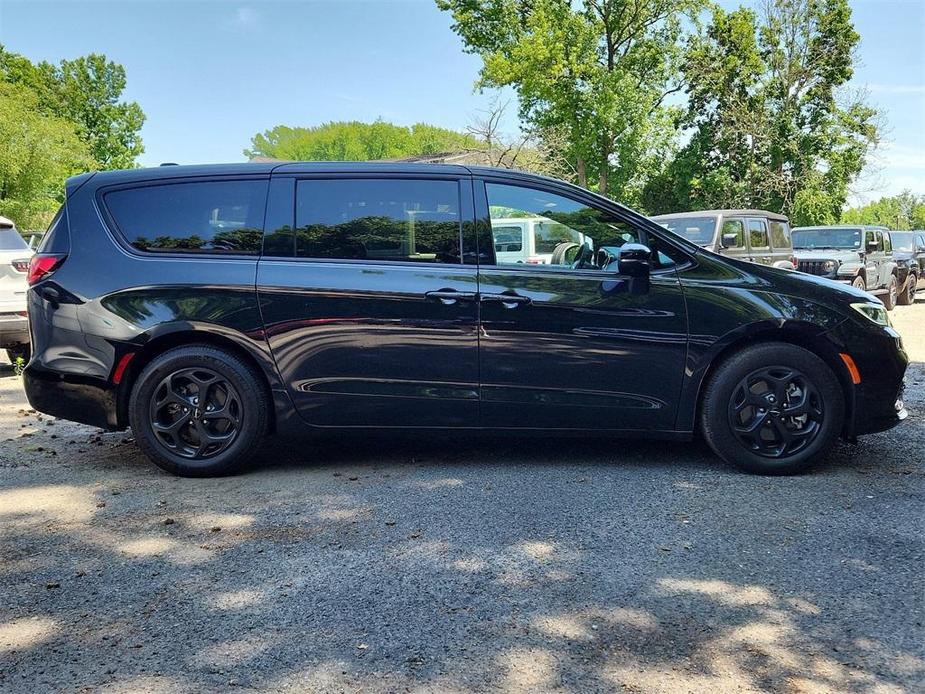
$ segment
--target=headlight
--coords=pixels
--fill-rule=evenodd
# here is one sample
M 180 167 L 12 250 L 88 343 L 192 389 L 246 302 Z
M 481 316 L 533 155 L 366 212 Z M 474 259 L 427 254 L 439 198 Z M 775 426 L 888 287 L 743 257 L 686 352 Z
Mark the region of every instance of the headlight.
M 854 303 L 850 304 L 851 307 L 866 318 L 874 323 L 885 327 L 891 325 L 887 310 L 881 305 L 866 303 Z
M 823 270 L 827 273 L 834 272 L 839 266 L 839 262 L 832 260 L 828 260 L 830 261 L 825 261 L 822 265 Z

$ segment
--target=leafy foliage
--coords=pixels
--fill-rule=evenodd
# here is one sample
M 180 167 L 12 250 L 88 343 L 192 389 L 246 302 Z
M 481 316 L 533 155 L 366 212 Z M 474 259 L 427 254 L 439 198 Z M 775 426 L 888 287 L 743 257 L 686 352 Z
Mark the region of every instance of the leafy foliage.
M 0 213 L 12 218 L 24 229 L 42 227 L 48 222 L 63 198 L 63 180 L 69 176 L 89 169 L 130 168 L 143 149 L 139 134 L 145 116 L 137 103 L 119 101 L 126 84 L 125 68 L 97 54 L 63 61 L 56 66 L 46 62 L 34 64 L 23 56 L 7 51 L 0 44 Z
M 706 5 L 705 0 L 584 0 L 579 3 L 566 0 L 437 0 L 437 6 L 453 15 L 453 28 L 461 37 L 467 50 L 483 58 L 479 87 L 514 87 L 518 93 L 521 119 L 532 129 L 565 133 L 567 154 L 580 185 L 588 186 L 590 180 L 600 193 L 616 195 L 626 202 L 635 203 L 646 179 L 658 171 L 676 133 L 674 109 L 664 106 L 665 96 L 682 88 L 677 79 L 683 52 L 684 19 L 695 26 L 697 13 Z
M 469 135 L 422 123 L 407 128 L 382 121 L 367 123 L 353 122 L 333 122 L 314 127 L 292 127 L 280 125 L 253 137 L 251 147 L 243 152 L 248 157 L 261 156 L 284 160 L 319 161 L 363 161 L 401 158 L 410 156 L 456 152 L 479 148 L 479 142 Z
M 41 112 L 36 94 L 23 86 L 0 82 L 0 212 L 16 221 L 21 229 L 43 228 L 50 220 L 61 201 L 63 194 L 63 181 L 68 176 L 92 166 L 92 160 L 87 147 L 80 139 L 72 122 Z
M 689 141 L 661 174 L 647 184 L 642 203 L 651 213 L 717 207 L 757 207 L 787 213 L 795 224 L 836 223 L 849 193 L 849 187 L 863 169 L 867 155 L 878 143 L 877 112 L 866 104 L 862 95 L 846 93 L 844 87 L 853 74 L 853 56 L 859 37 L 852 24 L 848 0 L 766 0 L 761 16 L 746 7 L 729 12 L 715 7 L 712 23 L 704 35 L 692 39 L 684 65 L 689 101 L 683 124 L 693 130 Z
M 849 224 L 864 224 L 881 225 L 898 230 L 916 230 L 925 229 L 925 195 L 917 196 L 910 191 L 905 191 L 896 196 L 885 197 L 860 207 L 846 210 L 841 217 L 841 222 Z

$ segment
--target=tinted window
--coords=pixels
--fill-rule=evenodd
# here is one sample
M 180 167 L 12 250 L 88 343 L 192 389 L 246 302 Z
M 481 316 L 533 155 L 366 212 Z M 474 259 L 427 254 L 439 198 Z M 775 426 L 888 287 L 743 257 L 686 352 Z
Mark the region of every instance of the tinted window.
M 374 261 L 399 261 L 460 263 L 460 220 L 458 184 L 454 181 L 397 179 L 338 179 L 334 180 L 306 180 L 298 182 L 296 218 L 296 252 L 298 256 L 325 259 L 364 259 Z
M 36 250 L 37 253 L 69 253 L 70 249 L 70 244 L 68 220 L 66 207 L 62 205 L 43 236 Z
M 767 230 L 764 221 L 760 219 L 748 219 L 749 240 L 751 248 L 765 248 L 769 247 Z
M 486 188 L 494 243 L 496 247 L 514 220 L 528 229 L 528 235 L 532 235 L 532 254 L 529 247 L 524 247 L 518 252 L 496 253 L 496 265 L 528 264 L 546 268 L 603 269 L 617 259 L 620 247 L 627 243 L 638 243 L 645 240 L 636 228 L 608 213 L 573 199 L 541 190 L 511 185 L 487 183 Z M 666 265 L 674 263 L 666 254 L 659 253 L 660 264 Z
M 204 182 L 162 184 L 112 191 L 105 195 L 105 202 L 119 229 L 134 247 L 146 251 L 254 254 L 260 253 L 267 181 L 212 181 Z
M 674 233 L 685 238 L 698 245 L 710 245 L 713 241 L 717 221 L 715 217 L 699 217 L 693 216 L 689 217 L 666 219 L 654 219 L 657 223 L 665 227 Z
M 21 235 L 14 229 L 0 228 L 0 250 L 29 250 L 28 245 Z
M 789 225 L 785 222 L 774 220 L 769 220 L 770 235 L 772 244 L 775 249 L 789 249 L 791 245 Z
M 722 235 L 730 234 L 734 234 L 737 240 L 731 248 L 745 248 L 745 230 L 743 221 L 739 219 L 729 219 L 724 221 L 722 231 Z

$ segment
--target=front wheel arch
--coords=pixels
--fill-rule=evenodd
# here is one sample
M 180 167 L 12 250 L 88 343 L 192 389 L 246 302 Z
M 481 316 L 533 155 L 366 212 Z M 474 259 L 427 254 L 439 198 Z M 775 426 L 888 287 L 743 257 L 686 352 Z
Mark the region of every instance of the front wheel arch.
M 850 437 L 854 413 L 854 388 L 848 368 L 839 356 L 838 350 L 826 339 L 799 329 L 786 330 L 763 330 L 741 338 L 728 345 L 712 359 L 698 384 L 695 409 L 693 414 L 694 432 L 695 437 L 699 435 L 697 423 L 701 420 L 704 394 L 710 380 L 723 363 L 737 353 L 751 346 L 769 343 L 783 343 L 801 347 L 811 352 L 824 361 L 837 377 L 845 398 L 845 427 L 842 435 Z

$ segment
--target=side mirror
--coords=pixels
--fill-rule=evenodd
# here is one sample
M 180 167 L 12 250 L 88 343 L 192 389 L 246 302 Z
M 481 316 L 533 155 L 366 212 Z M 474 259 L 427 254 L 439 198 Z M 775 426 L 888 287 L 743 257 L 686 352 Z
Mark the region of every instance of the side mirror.
M 734 233 L 723 233 L 721 239 L 721 247 L 726 248 L 736 247 L 738 244 L 738 235 Z
M 867 252 L 874 252 L 878 250 L 878 244 L 876 240 L 868 240 L 866 247 Z
M 651 250 L 646 246 L 638 243 L 626 243 L 620 249 L 617 265 L 619 274 L 629 277 L 629 294 L 646 294 L 649 290 L 650 266 L 652 254 Z

